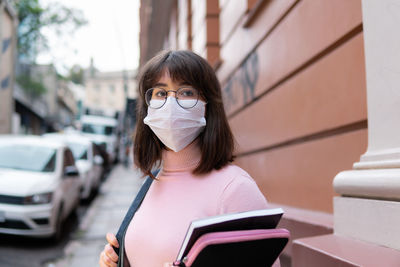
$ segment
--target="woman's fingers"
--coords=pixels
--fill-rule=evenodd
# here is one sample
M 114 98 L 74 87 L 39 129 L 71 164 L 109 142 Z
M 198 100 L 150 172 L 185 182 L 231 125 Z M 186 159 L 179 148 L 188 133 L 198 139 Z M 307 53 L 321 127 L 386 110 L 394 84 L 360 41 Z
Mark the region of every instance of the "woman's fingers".
M 100 267 L 117 267 L 117 263 L 110 260 L 112 259 L 108 258 L 104 251 L 100 254 L 100 259 L 99 261 Z
M 113 246 L 117 248 L 119 247 L 119 244 L 117 239 L 114 234 L 111 233 L 107 233 L 106 236 L 106 238 L 108 242 L 109 243 Z
M 108 245 L 105 245 L 104 251 L 106 256 L 114 262 L 117 262 L 118 260 L 118 256 L 111 245 L 110 244 L 106 244 Z
M 117 247 L 118 249 L 119 245 L 118 242 L 114 234 L 110 233 L 107 233 L 106 238 L 108 242 L 105 246 L 103 251 L 101 252 L 100 256 L 99 263 L 101 267 L 117 267 L 118 257 L 117 253 L 114 251 L 113 247 Z

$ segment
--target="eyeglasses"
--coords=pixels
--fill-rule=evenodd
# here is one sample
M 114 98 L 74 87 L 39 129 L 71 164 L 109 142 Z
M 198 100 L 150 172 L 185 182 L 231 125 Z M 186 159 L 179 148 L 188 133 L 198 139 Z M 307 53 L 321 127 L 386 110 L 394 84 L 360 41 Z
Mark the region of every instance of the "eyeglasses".
M 145 95 L 145 99 L 147 104 L 150 108 L 157 109 L 161 108 L 166 102 L 168 96 L 168 92 L 175 92 L 175 98 L 179 106 L 185 109 L 189 109 L 194 107 L 197 103 L 199 98 L 199 94 L 198 90 L 192 87 L 182 87 L 176 90 L 166 90 L 162 88 L 154 87 L 156 88 L 151 88 L 146 91 Z

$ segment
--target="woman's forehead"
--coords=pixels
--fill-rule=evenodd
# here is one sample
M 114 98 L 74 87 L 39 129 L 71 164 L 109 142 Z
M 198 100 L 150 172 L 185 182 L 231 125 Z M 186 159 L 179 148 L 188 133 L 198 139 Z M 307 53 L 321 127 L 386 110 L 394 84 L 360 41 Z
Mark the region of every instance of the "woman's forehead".
M 170 73 L 169 73 L 168 69 L 163 69 L 159 74 L 156 80 L 157 83 L 165 83 L 170 81 L 171 79 Z
M 187 80 L 186 82 L 182 77 L 171 76 L 170 71 L 166 68 L 164 68 L 159 74 L 157 78 L 155 79 L 155 83 L 157 84 L 161 83 L 162 84 L 167 84 L 171 82 L 173 83 L 180 84 L 187 84 Z

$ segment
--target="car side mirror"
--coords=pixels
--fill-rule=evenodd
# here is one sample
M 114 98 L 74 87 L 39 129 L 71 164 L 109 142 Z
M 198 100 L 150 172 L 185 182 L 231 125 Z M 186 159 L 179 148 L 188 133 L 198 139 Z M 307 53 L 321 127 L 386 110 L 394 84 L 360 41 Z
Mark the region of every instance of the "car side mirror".
M 102 165 L 103 163 L 104 162 L 102 157 L 98 155 L 97 155 L 95 156 L 94 157 L 94 163 L 97 165 Z
M 66 166 L 64 170 L 64 176 L 69 177 L 75 177 L 73 176 L 79 177 L 79 173 L 78 169 L 74 166 Z

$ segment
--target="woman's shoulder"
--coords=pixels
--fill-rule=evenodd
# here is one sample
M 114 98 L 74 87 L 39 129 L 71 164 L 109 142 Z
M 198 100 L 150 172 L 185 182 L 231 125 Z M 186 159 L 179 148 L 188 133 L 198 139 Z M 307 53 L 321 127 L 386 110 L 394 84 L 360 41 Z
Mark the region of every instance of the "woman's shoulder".
M 234 181 L 232 180 L 238 181 L 238 182 L 243 180 L 246 181 L 252 181 L 254 182 L 253 178 L 243 169 L 240 167 L 234 164 L 229 164 L 227 165 L 218 171 L 217 170 L 217 175 L 219 175 L 226 178 L 227 180 Z
M 237 190 L 241 191 L 245 190 L 246 191 L 250 190 L 251 191 L 256 190 L 258 191 L 259 189 L 255 181 L 245 170 L 238 166 L 233 164 L 230 164 L 217 171 L 213 175 L 213 179 L 215 183 L 219 183 L 222 188 L 224 192 L 231 191 L 237 191 Z
M 238 166 L 231 164 L 221 169 L 221 177 L 223 176 L 225 180 L 225 186 L 223 190 L 221 195 L 220 208 L 220 213 L 238 212 L 243 211 L 266 208 L 267 204 L 266 200 L 263 194 L 262 194 L 253 178 L 244 170 Z

